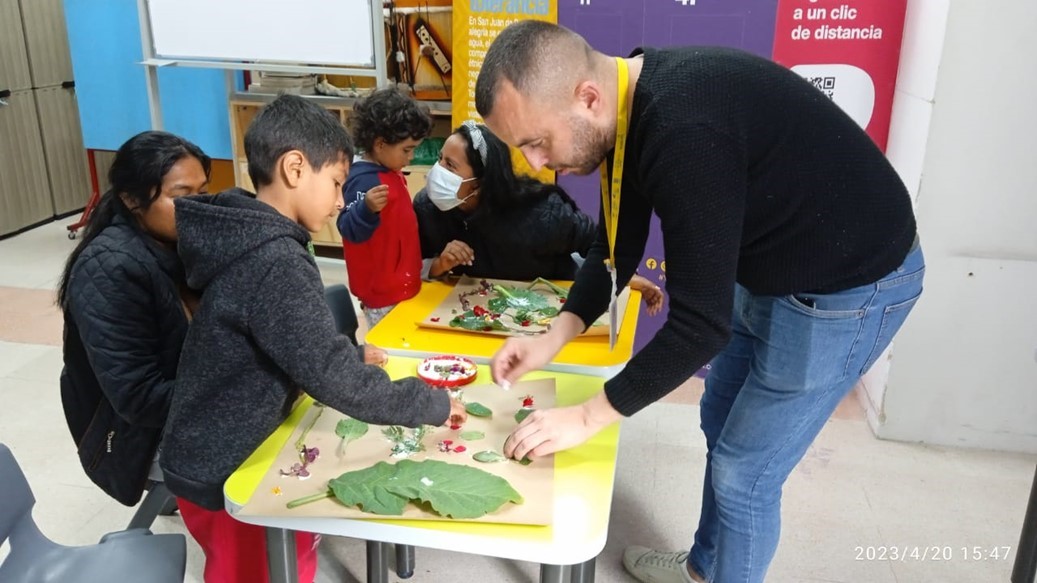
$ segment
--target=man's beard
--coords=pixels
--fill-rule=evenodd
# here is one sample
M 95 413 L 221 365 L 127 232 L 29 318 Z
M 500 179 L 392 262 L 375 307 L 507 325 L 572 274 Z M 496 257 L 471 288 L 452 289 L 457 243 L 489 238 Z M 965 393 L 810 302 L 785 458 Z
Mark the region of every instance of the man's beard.
M 609 144 L 610 132 L 598 129 L 589 122 L 573 115 L 569 120 L 569 125 L 572 132 L 573 151 L 569 160 L 563 163 L 552 165 L 552 169 L 565 171 L 572 174 L 585 175 L 595 172 L 600 166 L 611 149 Z

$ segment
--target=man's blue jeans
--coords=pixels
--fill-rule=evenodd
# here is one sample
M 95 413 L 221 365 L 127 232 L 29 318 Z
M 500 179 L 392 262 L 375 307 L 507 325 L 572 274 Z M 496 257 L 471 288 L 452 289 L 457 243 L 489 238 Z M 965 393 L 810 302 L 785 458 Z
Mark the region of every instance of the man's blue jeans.
M 925 259 L 917 244 L 900 268 L 872 284 L 830 294 L 797 294 L 783 297 L 755 296 L 739 286 L 735 293 L 732 340 L 712 362 L 701 404 L 701 422 L 708 448 L 700 522 L 689 557 L 693 569 L 714 583 L 762 582 L 778 544 L 780 529 L 780 503 L 783 484 L 843 397 L 884 351 L 921 294 Z

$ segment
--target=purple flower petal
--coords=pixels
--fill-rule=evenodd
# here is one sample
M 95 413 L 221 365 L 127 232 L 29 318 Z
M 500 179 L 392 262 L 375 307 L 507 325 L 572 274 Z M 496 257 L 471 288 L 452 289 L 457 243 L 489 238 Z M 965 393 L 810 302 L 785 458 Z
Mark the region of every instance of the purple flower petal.
M 319 456 L 319 448 L 314 447 L 310 448 L 303 446 L 302 450 L 300 453 L 300 458 L 303 462 L 305 464 L 313 463 Z

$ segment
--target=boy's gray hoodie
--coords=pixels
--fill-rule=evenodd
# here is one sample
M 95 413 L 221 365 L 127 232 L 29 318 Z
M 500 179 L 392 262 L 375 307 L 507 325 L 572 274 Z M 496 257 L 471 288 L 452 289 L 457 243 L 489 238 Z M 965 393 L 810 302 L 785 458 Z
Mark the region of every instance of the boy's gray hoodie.
M 395 424 L 413 427 L 422 424 L 442 425 L 449 415 L 448 395 L 413 378 L 393 382 L 381 368 L 363 364 L 362 350 L 338 333 L 325 299 L 319 271 L 307 248 L 310 233 L 246 191 L 234 189 L 216 196 L 184 197 L 174 201 L 180 252 L 190 287 L 203 291 L 201 303 L 190 327 L 181 356 L 160 461 L 168 487 L 174 494 L 211 510 L 224 508 L 223 484 L 232 472 L 282 423 L 302 390 L 318 401 L 358 419 L 375 424 Z

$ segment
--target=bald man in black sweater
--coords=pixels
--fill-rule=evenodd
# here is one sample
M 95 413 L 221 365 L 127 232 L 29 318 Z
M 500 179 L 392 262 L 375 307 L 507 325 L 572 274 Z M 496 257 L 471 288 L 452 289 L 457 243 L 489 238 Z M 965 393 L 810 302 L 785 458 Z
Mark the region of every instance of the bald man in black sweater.
M 545 364 L 608 308 L 611 290 L 623 288 L 641 261 L 653 211 L 660 219 L 666 258 L 670 312 L 663 328 L 597 396 L 580 405 L 535 412 L 510 435 L 504 451 L 514 457 L 543 455 L 580 444 L 604 427 L 660 399 L 711 361 L 700 411 L 708 452 L 699 525 L 690 551 L 664 552 L 630 546 L 623 564 L 637 579 L 654 582 L 762 582 L 779 540 L 781 486 L 842 398 L 883 352 L 921 294 L 924 266 L 909 195 L 884 155 L 854 121 L 804 79 L 772 62 L 740 51 L 720 48 L 639 49 L 625 59 L 594 52 L 580 36 L 556 25 L 525 20 L 502 31 L 488 52 L 476 86 L 476 106 L 489 127 L 506 142 L 520 149 L 533 167 L 586 175 L 604 167 L 600 231 L 559 318 L 544 337 L 509 340 L 490 363 L 494 377 L 504 385 Z

